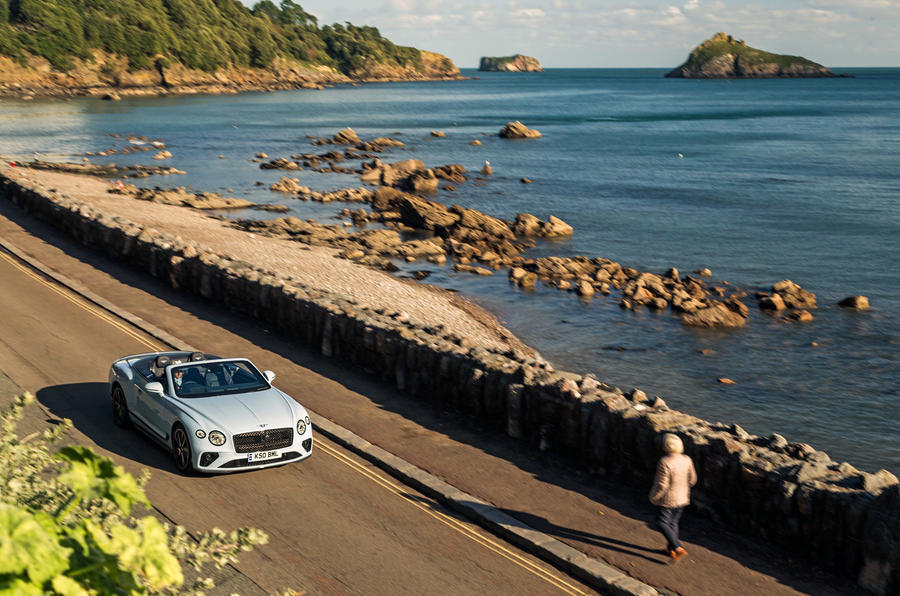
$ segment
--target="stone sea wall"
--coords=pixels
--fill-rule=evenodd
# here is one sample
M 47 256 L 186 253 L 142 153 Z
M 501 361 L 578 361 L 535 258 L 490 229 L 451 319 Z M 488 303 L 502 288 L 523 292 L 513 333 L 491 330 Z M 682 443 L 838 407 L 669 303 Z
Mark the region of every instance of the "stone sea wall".
M 895 476 L 883 470 L 872 474 L 832 461 L 825 453 L 776 435 L 765 437 L 750 435 L 735 425 L 713 424 L 668 408 L 661 398 L 649 398 L 641 390 L 622 391 L 592 377 L 553 369 L 549 364 L 475 346 L 465 338 L 450 335 L 439 325 L 430 326 L 388 309 L 367 309 L 344 297 L 301 284 L 295 280 L 222 255 L 207 247 L 117 218 L 107 217 L 98 208 L 54 192 L 39 194 L 0 174 L 0 196 L 74 237 L 78 242 L 132 265 L 176 287 L 254 317 L 283 334 L 378 377 L 413 396 L 478 417 L 496 429 L 539 450 L 562 454 L 592 473 L 609 475 L 635 486 L 649 488 L 659 454 L 658 441 L 664 431 L 680 434 L 701 478 L 694 494 L 694 506 L 732 529 L 765 538 L 811 558 L 815 562 L 855 578 L 861 587 L 878 594 L 900 594 L 900 487 Z

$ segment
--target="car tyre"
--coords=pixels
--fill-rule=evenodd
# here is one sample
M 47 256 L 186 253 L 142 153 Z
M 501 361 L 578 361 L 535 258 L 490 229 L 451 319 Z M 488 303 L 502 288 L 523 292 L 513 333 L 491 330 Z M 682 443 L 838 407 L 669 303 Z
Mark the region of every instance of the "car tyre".
M 194 471 L 192 459 L 192 453 L 189 436 L 183 426 L 177 425 L 174 429 L 172 435 L 172 452 L 176 467 L 182 474 L 190 474 Z
M 128 428 L 131 426 L 129 412 L 123 389 L 116 383 L 111 393 L 113 418 L 116 425 L 122 428 Z

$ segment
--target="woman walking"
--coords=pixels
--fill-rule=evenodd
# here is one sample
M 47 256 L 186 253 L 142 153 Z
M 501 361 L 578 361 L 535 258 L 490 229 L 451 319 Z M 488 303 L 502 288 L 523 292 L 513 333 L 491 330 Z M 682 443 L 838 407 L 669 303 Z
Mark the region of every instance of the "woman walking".
M 662 439 L 663 454 L 658 463 L 654 483 L 649 495 L 651 503 L 658 506 L 657 525 L 667 541 L 667 552 L 670 558 L 670 563 L 676 563 L 688 554 L 679 541 L 679 521 L 684 509 L 690 502 L 690 488 L 696 484 L 697 478 L 692 460 L 683 453 L 684 449 L 682 441 L 677 435 L 666 433 Z

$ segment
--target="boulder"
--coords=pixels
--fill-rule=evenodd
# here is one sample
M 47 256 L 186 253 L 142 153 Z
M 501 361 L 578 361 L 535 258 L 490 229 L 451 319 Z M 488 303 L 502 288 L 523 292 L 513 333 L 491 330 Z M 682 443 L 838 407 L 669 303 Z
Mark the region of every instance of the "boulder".
M 743 303 L 733 297 L 729 297 L 724 303 L 729 309 L 745 318 L 749 317 L 749 310 L 747 306 Z
M 595 292 L 595 291 L 591 283 L 587 281 L 580 281 L 575 288 L 575 292 L 580 296 L 592 296 Z
M 809 322 L 814 319 L 813 315 L 807 310 L 799 310 L 792 313 L 785 317 L 786 320 L 798 322 Z
M 563 237 L 571 235 L 573 231 L 572 227 L 562 220 L 552 215 L 545 222 L 530 214 L 526 213 L 518 213 L 512 227 L 516 235 L 529 237 Z
M 336 144 L 345 144 L 356 145 L 362 142 L 353 129 L 348 127 L 340 131 L 334 135 L 332 141 Z
M 787 307 L 802 309 L 816 308 L 816 296 L 812 293 L 805 290 L 795 283 L 790 280 L 781 280 L 772 286 L 772 293 L 780 295 Z
M 726 305 L 717 302 L 706 308 L 701 309 L 683 315 L 682 319 L 683 325 L 692 326 L 714 328 L 730 328 L 743 327 L 746 322 L 745 318 L 729 309 Z
M 561 237 L 573 235 L 573 228 L 568 224 L 562 220 L 556 217 L 551 215 L 546 223 L 542 225 L 542 236 L 547 237 Z
M 299 183 L 299 179 L 295 178 L 283 177 L 276 183 L 272 184 L 269 188 L 273 191 L 295 194 L 308 194 L 310 190 L 308 187 L 302 186 Z
M 893 485 L 898 484 L 898 478 L 893 474 L 884 469 L 880 469 L 879 471 L 873 474 L 863 474 L 863 489 L 869 492 L 879 492 L 885 488 Z
M 423 194 L 436 192 L 438 188 L 439 182 L 433 171 L 429 169 L 422 172 L 415 173 L 403 181 L 400 187 L 411 192 Z
M 538 131 L 527 127 L 519 121 L 515 121 L 513 122 L 509 122 L 499 133 L 500 138 L 516 139 L 532 139 L 541 138 L 542 134 Z
M 468 171 L 460 164 L 449 164 L 433 168 L 434 175 L 441 179 L 457 183 L 461 183 L 467 180 L 465 173 Z
M 854 296 L 850 296 L 843 299 L 837 303 L 839 306 L 859 310 L 865 310 L 870 308 L 869 301 L 866 296 L 858 295 Z
M 773 310 L 777 311 L 784 310 L 786 306 L 782 297 L 778 294 L 771 295 L 767 295 L 762 297 L 759 304 L 760 308 L 767 310 Z
M 536 216 L 526 213 L 519 213 L 516 216 L 513 226 L 513 230 L 516 235 L 523 236 L 539 236 L 542 222 Z
M 493 275 L 494 272 L 484 267 L 480 267 L 477 265 L 465 265 L 458 263 L 452 267 L 454 271 L 464 271 L 468 273 L 474 273 L 477 275 Z

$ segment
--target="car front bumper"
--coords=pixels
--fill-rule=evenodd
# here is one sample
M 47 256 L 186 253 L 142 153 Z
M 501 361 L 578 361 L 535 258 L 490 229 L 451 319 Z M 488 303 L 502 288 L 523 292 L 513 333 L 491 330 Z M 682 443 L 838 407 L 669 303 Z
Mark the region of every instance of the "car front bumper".
M 258 469 L 283 465 L 304 460 L 312 455 L 313 443 L 313 437 L 309 436 L 295 442 L 291 446 L 279 449 L 281 456 L 257 461 L 251 461 L 248 453 L 242 453 L 231 451 L 208 450 L 195 454 L 194 468 L 199 472 L 212 474 L 229 473 L 243 470 Z

